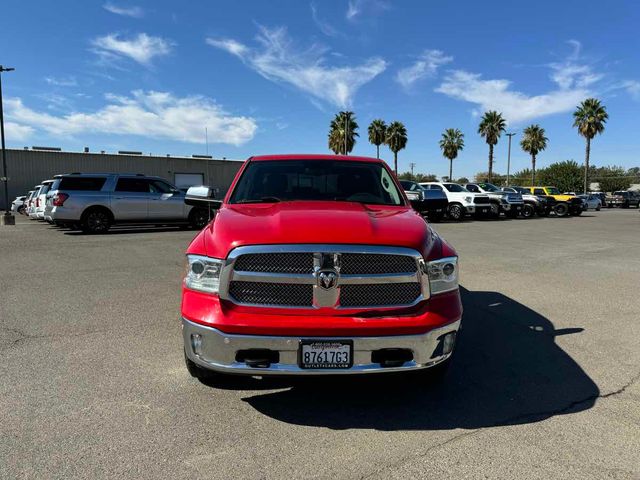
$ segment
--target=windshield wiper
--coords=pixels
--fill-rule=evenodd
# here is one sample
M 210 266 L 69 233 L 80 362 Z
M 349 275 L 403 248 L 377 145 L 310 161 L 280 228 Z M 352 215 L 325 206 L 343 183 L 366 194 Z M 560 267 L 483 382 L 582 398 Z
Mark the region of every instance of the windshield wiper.
M 277 197 L 273 196 L 264 196 L 266 197 L 262 197 L 259 199 L 244 199 L 236 202 L 234 202 L 239 204 L 254 203 L 277 203 L 283 201 Z

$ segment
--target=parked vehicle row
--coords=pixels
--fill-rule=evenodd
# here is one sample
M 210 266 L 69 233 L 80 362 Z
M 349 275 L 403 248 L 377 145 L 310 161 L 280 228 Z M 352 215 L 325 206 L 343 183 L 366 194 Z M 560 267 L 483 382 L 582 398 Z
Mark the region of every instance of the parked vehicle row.
M 57 226 L 81 229 L 88 233 L 104 233 L 114 224 L 129 224 L 182 225 L 200 229 L 209 221 L 207 210 L 186 205 L 184 201 L 185 193 L 162 178 L 137 174 L 115 174 L 111 173 L 99 174 L 74 173 L 58 175 L 35 186 L 24 199 L 21 212 L 33 219 L 46 221 Z

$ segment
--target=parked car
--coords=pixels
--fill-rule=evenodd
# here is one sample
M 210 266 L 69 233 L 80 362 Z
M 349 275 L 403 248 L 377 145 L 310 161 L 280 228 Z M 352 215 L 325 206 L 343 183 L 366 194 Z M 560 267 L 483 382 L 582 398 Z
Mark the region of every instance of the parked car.
M 592 209 L 600 212 L 602 206 L 601 201 L 599 196 L 594 194 L 582 194 L 577 196 L 582 199 L 586 206 L 585 210 Z
M 601 203 L 601 207 L 605 208 L 607 207 L 607 203 L 606 200 L 607 196 L 606 193 L 602 192 L 590 192 L 590 194 L 596 196 L 600 199 Z
M 335 375 L 413 371 L 443 372 L 451 361 L 463 312 L 458 288 L 458 253 L 409 205 L 395 176 L 384 161 L 372 158 L 330 155 L 274 155 L 247 159 L 223 202 L 213 203 L 205 187 L 190 188 L 185 200 L 202 208 L 218 208 L 211 228 L 202 229 L 187 249 L 188 268 L 183 285 L 181 310 L 186 367 L 193 376 L 213 383 L 224 380 L 224 374 L 261 375 Z
M 516 192 L 506 192 L 502 191 L 496 186 L 490 183 L 481 182 L 479 183 L 468 183 L 463 186 L 467 189 L 472 192 L 480 194 L 484 194 L 488 196 L 491 202 L 491 213 L 493 217 L 498 218 L 502 212 L 509 217 L 514 218 L 521 214 L 525 204 L 521 195 Z
M 12 202 L 10 209 L 13 212 L 17 213 L 22 214 L 23 211 L 25 207 L 24 204 L 25 204 L 26 196 L 17 196 Z
M 631 206 L 635 206 L 640 209 L 640 198 L 634 192 L 626 191 L 616 191 L 610 196 L 608 196 L 606 200 L 609 207 L 613 207 L 628 208 Z
M 447 197 L 442 191 L 426 189 L 416 182 L 404 180 L 401 180 L 400 183 L 407 197 L 410 201 L 413 208 L 421 214 L 427 217 L 431 222 L 438 222 L 442 220 L 447 211 L 448 203 Z
M 23 214 L 24 215 L 28 215 L 28 210 L 30 203 L 30 201 L 35 191 L 31 190 L 29 191 L 28 191 L 23 204 L 23 208 L 19 213 Z
M 583 203 L 581 199 L 573 195 L 562 194 L 557 187 L 551 186 L 525 186 L 525 188 L 535 195 L 543 195 L 551 197 L 555 200 L 554 211 L 557 216 L 562 217 L 569 215 L 580 216 L 583 211 Z
M 76 226 L 88 233 L 105 233 L 113 224 L 147 224 L 164 225 L 169 224 L 190 225 L 194 228 L 201 228 L 208 223 L 209 217 L 205 210 L 185 205 L 184 200 L 185 194 L 162 178 L 135 174 L 89 174 L 76 173 L 57 176 L 53 183 L 45 210 L 45 216 L 59 226 Z
M 527 189 L 523 187 L 512 186 L 510 187 L 502 187 L 501 190 L 507 192 L 518 193 L 522 196 L 524 203 L 523 209 L 521 213 L 524 218 L 529 218 L 536 214 L 540 216 L 548 216 L 553 209 L 556 201 L 551 197 L 543 195 L 534 195 Z
M 453 220 L 460 221 L 464 219 L 466 215 L 488 215 L 491 211 L 491 204 L 488 195 L 481 195 L 470 192 L 460 185 L 454 183 L 444 182 L 421 182 L 420 185 L 429 190 L 437 190 L 445 193 L 448 200 L 447 215 Z
M 39 220 L 44 220 L 44 214 L 46 205 L 46 201 L 47 193 L 50 189 L 55 180 L 46 180 L 42 182 L 42 186 L 35 197 L 35 209 L 34 207 L 35 218 Z
M 43 186 L 42 184 L 37 184 L 39 185 L 34 186 L 34 192 L 29 202 L 27 213 L 30 219 L 34 220 L 37 219 L 37 214 L 36 209 L 37 201 L 39 193 Z

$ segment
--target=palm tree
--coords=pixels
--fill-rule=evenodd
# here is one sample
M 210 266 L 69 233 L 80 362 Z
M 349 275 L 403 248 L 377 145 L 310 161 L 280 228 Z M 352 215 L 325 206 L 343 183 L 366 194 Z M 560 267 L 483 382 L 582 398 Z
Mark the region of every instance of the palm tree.
M 328 137 L 328 147 L 336 154 L 347 154 L 353 150 L 355 143 L 355 137 L 359 136 L 356 130 L 359 128 L 355 120 L 355 114 L 350 111 L 342 111 L 336 114 L 330 125 L 330 129 Z
M 583 189 L 586 194 L 588 190 L 588 175 L 590 155 L 590 146 L 591 140 L 598 134 L 603 133 L 608 116 L 605 106 L 601 105 L 600 100 L 593 98 L 588 98 L 581 103 L 573 114 L 574 120 L 573 126 L 578 128 L 578 133 L 586 139 L 585 163 L 584 168 L 584 182 Z
M 385 142 L 394 155 L 394 171 L 397 176 L 397 156 L 398 152 L 406 147 L 407 141 L 407 130 L 403 123 L 396 121 L 392 121 L 386 129 Z
M 523 133 L 523 137 L 520 143 L 523 150 L 531 155 L 532 168 L 531 173 L 531 185 L 535 187 L 536 156 L 539 152 L 545 150 L 547 145 L 548 139 L 545 135 L 545 130 L 537 124 L 532 124 L 524 129 Z
M 379 159 L 379 146 L 385 142 L 385 137 L 387 126 L 383 120 L 379 119 L 374 119 L 371 123 L 368 128 L 368 138 L 370 143 L 376 146 L 377 152 L 377 158 Z
M 481 136 L 485 138 L 486 142 L 489 146 L 489 158 L 488 181 L 491 182 L 493 170 L 493 151 L 494 147 L 498 142 L 501 133 L 505 131 L 506 122 L 502 116 L 502 114 L 495 111 L 487 111 L 483 116 L 479 125 L 478 132 Z
M 439 143 L 439 144 L 444 156 L 449 159 L 450 163 L 449 174 L 449 179 L 452 179 L 452 162 L 457 156 L 459 151 L 463 150 L 464 146 L 464 134 L 458 129 L 449 128 L 445 130 Z

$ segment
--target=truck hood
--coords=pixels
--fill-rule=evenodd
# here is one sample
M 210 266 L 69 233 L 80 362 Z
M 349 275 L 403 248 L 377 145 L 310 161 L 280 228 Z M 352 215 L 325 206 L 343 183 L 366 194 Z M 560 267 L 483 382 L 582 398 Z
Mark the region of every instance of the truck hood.
M 297 201 L 250 205 L 224 204 L 214 219 L 203 231 L 201 239 L 195 238 L 192 248 L 204 247 L 208 256 L 224 259 L 233 248 L 246 245 L 277 244 L 358 244 L 399 246 L 415 249 L 427 257 L 430 246 L 426 244 L 430 238 L 429 227 L 422 217 L 409 207 L 366 205 L 350 202 Z

